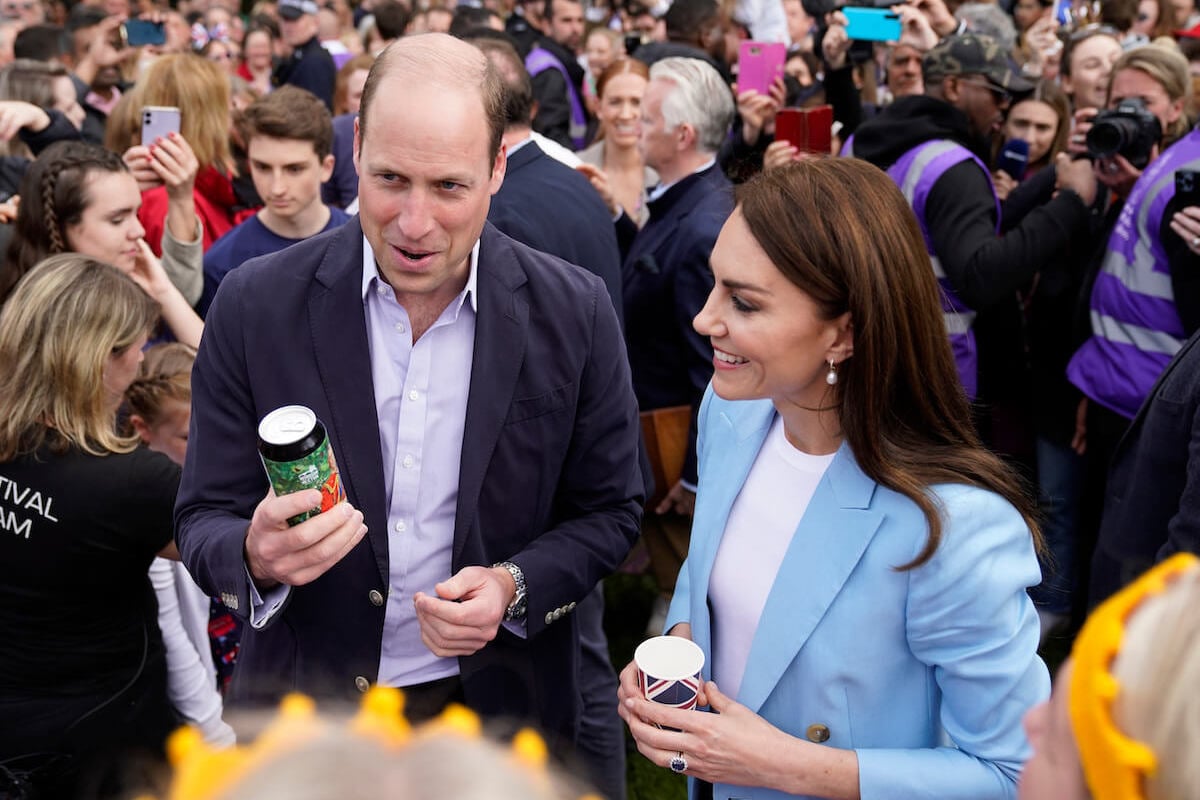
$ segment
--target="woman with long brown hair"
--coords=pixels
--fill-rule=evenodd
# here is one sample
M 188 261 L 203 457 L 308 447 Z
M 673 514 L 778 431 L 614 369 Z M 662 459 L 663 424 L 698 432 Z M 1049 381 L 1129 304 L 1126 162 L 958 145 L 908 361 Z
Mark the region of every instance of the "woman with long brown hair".
M 718 714 L 685 711 L 642 699 L 633 664 L 622 673 L 621 710 L 642 753 L 656 763 L 714 784 L 714 798 L 1010 798 L 1028 748 L 1019 726 L 1022 713 L 1048 695 L 1049 675 L 1036 653 L 1039 624 L 1025 589 L 1040 579 L 1030 502 L 1009 470 L 979 443 L 954 365 L 920 228 L 899 190 L 877 168 L 853 159 L 815 159 L 764 172 L 739 190 L 738 203 L 711 253 L 715 286 L 694 326 L 714 344 L 714 377 L 700 413 L 699 483 L 690 552 L 680 574 L 665 629 L 694 640 L 707 656 L 698 700 Z

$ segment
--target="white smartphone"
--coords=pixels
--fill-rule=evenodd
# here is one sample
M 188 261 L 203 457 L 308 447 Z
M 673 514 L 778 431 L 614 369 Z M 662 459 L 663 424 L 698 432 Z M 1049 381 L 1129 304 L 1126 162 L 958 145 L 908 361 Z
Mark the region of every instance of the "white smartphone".
M 144 106 L 142 110 L 141 143 L 147 146 L 155 142 L 158 138 L 167 136 L 171 132 L 179 133 L 181 116 L 179 108 L 160 106 Z

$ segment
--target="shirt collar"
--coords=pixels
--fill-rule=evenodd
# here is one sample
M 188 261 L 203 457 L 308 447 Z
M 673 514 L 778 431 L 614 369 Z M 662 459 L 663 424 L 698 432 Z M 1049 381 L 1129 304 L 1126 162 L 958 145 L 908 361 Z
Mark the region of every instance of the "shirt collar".
M 365 303 L 370 291 L 389 285 L 380 277 L 372 248 L 364 234 L 363 241 L 363 257 L 361 291 L 362 297 Z M 451 305 L 461 308 L 462 304 L 469 301 L 473 311 L 478 312 L 477 272 L 480 243 L 478 239 L 472 248 L 469 258 L 469 270 L 467 283 Z
M 667 184 L 660 184 L 652 188 L 647 194 L 647 200 L 652 202 L 660 198 L 672 187 L 689 176 L 686 176 L 677 181 Z M 707 170 L 714 166 L 716 162 L 715 157 L 705 162 L 690 175 L 698 174 Z
M 534 142 L 534 138 L 531 134 L 524 139 L 511 146 L 506 149 L 506 158 L 509 158 L 519 150 L 531 143 Z

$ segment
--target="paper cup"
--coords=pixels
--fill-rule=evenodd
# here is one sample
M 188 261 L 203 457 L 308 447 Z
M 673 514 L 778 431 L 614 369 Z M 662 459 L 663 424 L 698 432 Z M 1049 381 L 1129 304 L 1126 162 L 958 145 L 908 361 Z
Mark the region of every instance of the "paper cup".
M 658 636 L 645 641 L 636 648 L 634 659 L 637 666 L 640 687 L 645 698 L 654 702 L 682 709 L 692 709 L 696 707 L 704 659 L 702 649 L 689 639 L 675 636 Z

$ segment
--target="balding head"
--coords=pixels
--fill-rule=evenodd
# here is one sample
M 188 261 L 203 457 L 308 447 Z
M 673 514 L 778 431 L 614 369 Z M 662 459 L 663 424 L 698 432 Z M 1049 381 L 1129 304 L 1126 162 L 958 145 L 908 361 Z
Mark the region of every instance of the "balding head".
M 505 124 L 504 92 L 501 78 L 486 56 L 477 47 L 445 34 L 429 33 L 400 38 L 384 49 L 372 66 L 363 91 L 358 120 L 360 142 L 366 138 L 371 106 L 381 84 L 395 80 L 416 81 L 454 91 L 468 89 L 480 95 L 484 119 L 489 131 L 491 158 L 495 157 L 501 145 Z M 431 113 L 434 109 L 412 109 L 413 113 Z

